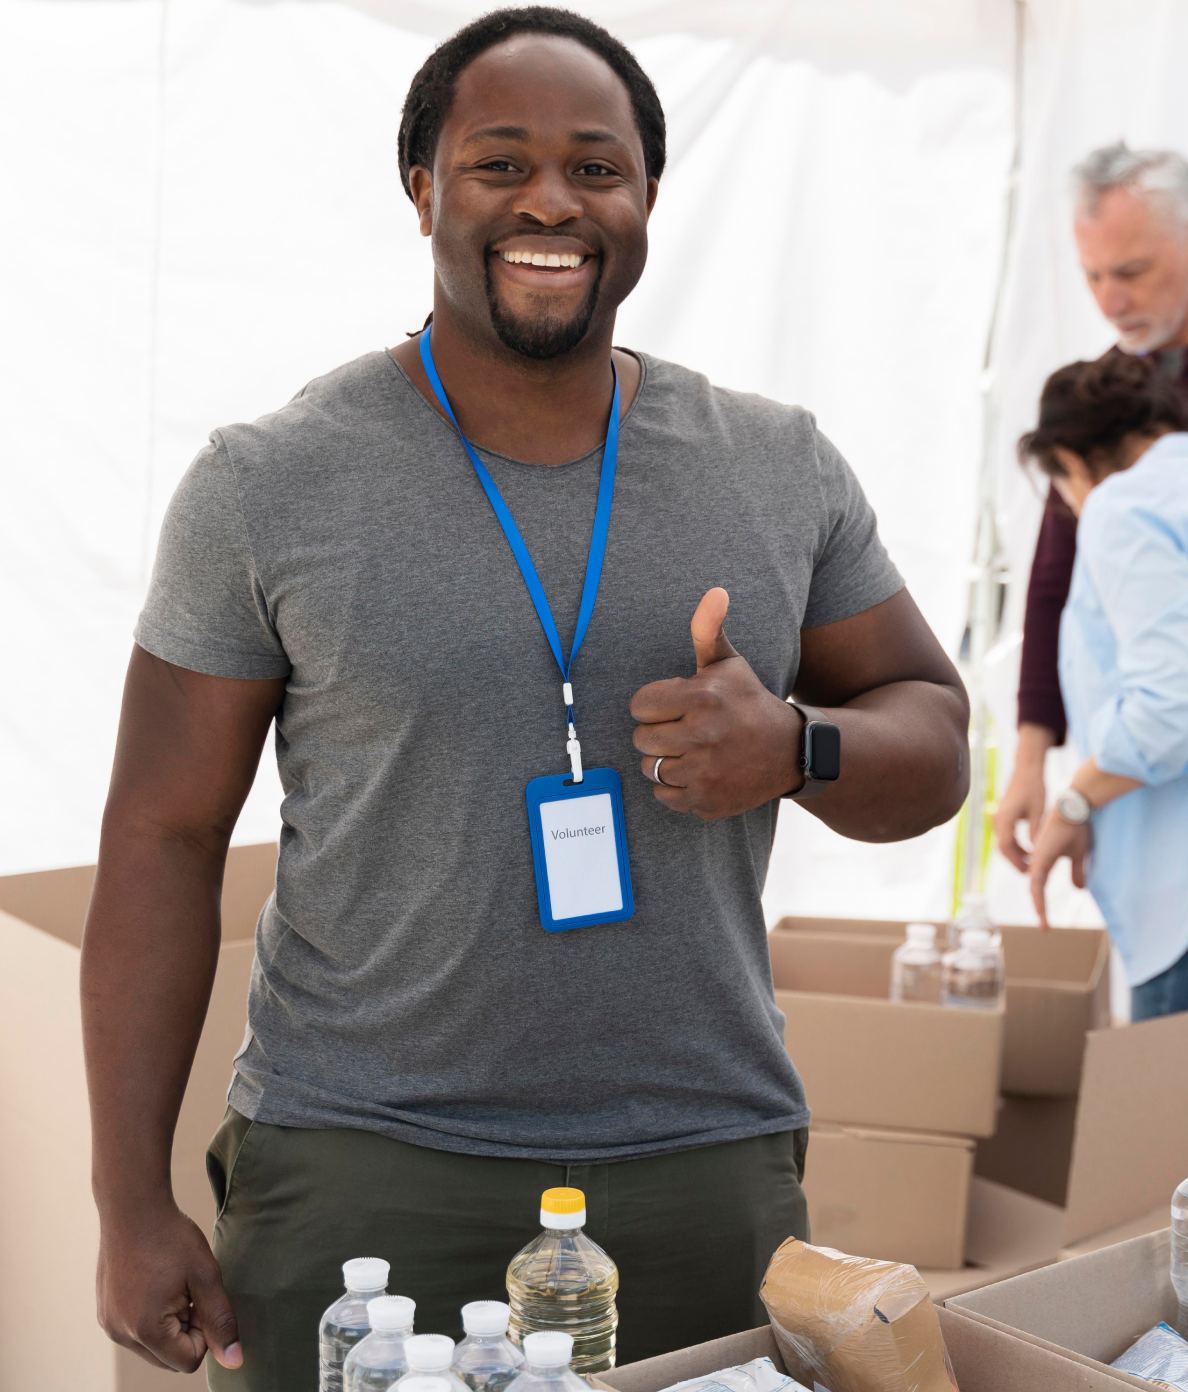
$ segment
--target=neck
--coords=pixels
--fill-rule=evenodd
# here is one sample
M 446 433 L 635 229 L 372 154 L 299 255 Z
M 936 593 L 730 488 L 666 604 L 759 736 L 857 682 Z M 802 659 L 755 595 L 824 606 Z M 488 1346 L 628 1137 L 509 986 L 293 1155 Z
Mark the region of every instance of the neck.
M 462 432 L 475 444 L 526 462 L 550 465 L 568 462 L 593 450 L 605 439 L 614 383 L 611 357 L 619 374 L 621 411 L 625 413 L 638 387 L 641 367 L 633 356 L 612 350 L 613 319 L 593 326 L 578 347 L 552 360 L 533 360 L 513 351 L 498 341 L 480 340 L 465 330 L 438 287 L 435 297 L 432 340 L 433 360 Z M 422 395 L 440 410 L 422 366 L 418 339 L 411 339 L 391 351 Z

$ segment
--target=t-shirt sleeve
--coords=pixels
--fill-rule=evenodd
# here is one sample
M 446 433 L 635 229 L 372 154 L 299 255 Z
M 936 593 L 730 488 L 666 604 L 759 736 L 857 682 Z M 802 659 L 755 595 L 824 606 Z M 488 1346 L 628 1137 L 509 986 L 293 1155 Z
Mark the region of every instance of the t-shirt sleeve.
M 904 587 L 904 582 L 879 539 L 875 514 L 851 468 L 825 435 L 814 433 L 823 511 L 820 537 L 802 627 L 811 628 L 843 620 L 885 601 Z
M 164 517 L 148 596 L 134 631 L 135 641 L 147 651 L 178 666 L 209 675 L 251 679 L 285 677 L 291 669 L 254 562 L 235 474 L 216 435 L 190 466 L 174 494 Z

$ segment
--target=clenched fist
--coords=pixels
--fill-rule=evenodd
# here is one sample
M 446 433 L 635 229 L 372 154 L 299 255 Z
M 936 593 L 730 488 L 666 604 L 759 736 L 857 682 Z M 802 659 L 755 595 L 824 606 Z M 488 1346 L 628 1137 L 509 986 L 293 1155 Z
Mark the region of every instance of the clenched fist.
M 642 755 L 641 772 L 652 781 L 658 757 L 663 759 L 654 795 L 670 810 L 694 813 L 707 821 L 739 814 L 799 788 L 804 780 L 799 765 L 799 745 L 803 719 L 796 710 L 764 687 L 747 661 L 735 651 L 722 630 L 730 598 L 724 588 L 711 588 L 700 601 L 690 626 L 697 667 L 696 676 L 653 682 L 639 689 L 631 700 L 631 714 L 639 724 L 632 741 Z

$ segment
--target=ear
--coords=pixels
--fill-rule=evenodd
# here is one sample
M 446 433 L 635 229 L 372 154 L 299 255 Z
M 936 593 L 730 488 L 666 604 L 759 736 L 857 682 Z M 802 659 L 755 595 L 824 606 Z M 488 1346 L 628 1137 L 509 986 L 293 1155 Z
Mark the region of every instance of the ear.
M 654 208 L 658 194 L 659 188 L 659 180 L 654 177 L 649 177 L 647 181 L 646 198 L 646 214 L 649 219 Z
M 432 174 L 422 166 L 416 165 L 409 169 L 409 183 L 414 203 L 418 213 L 421 235 L 427 237 L 432 234 L 433 200 Z

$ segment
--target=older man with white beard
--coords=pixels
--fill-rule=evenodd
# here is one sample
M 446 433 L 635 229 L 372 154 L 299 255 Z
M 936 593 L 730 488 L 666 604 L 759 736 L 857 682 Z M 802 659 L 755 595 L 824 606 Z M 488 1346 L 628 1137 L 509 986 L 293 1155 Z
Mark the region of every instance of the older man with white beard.
M 1175 151 L 1133 151 L 1121 143 L 1093 151 L 1073 172 L 1075 203 L 1074 232 L 1081 266 L 1100 311 L 1118 331 L 1118 342 L 1109 352 L 1152 356 L 1188 396 L 1188 161 Z M 1020 870 L 1028 869 L 1029 855 L 1016 838 L 1018 822 L 1026 821 L 1033 841 L 1045 813 L 1044 761 L 1048 749 L 1065 741 L 1066 721 L 1056 665 L 1060 619 L 1069 592 L 1076 546 L 1076 519 L 1053 489 L 1049 494 L 1035 552 L 1027 599 L 1018 704 L 1018 740 L 1015 767 L 995 817 L 997 842 L 1004 855 Z

